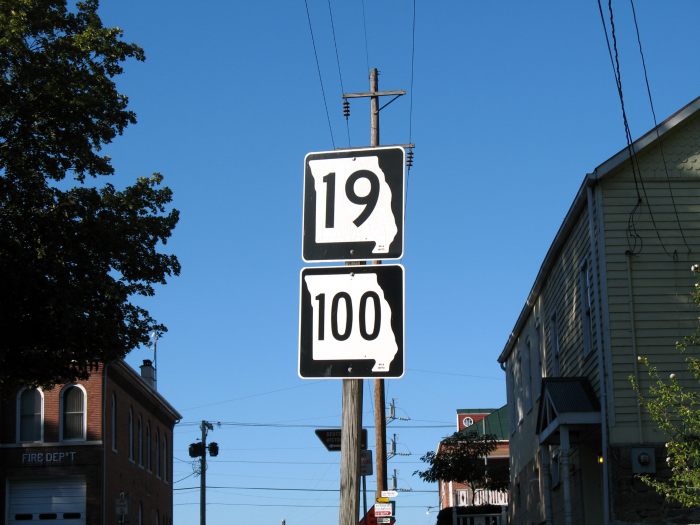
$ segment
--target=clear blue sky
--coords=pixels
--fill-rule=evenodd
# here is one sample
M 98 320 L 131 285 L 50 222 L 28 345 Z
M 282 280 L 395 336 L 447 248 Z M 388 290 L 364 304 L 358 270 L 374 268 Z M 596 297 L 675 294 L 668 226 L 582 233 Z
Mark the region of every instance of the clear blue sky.
M 226 488 L 208 490 L 209 525 L 242 524 L 322 525 L 337 521 L 337 491 L 339 476 L 339 455 L 325 451 L 312 430 L 340 424 L 341 382 L 300 380 L 297 376 L 298 301 L 301 254 L 303 159 L 307 152 L 333 149 L 318 78 L 304 0 L 249 1 L 103 0 L 101 11 L 105 24 L 122 26 L 126 38 L 145 47 L 147 62 L 129 64 L 119 81 L 140 121 L 109 147 L 121 185 L 157 170 L 163 173 L 182 217 L 168 248 L 179 256 L 183 272 L 145 304 L 170 330 L 158 343 L 159 389 L 185 417 L 175 430 L 175 481 L 192 474 L 186 446 L 197 438 L 201 419 L 223 422 L 211 435 L 222 451 L 208 470 L 208 485 Z M 453 429 L 456 408 L 498 407 L 505 403 L 505 382 L 496 360 L 519 313 L 542 260 L 585 174 L 625 146 L 620 108 L 596 1 L 417 1 L 412 137 L 417 146 L 408 185 L 406 221 L 406 377 L 387 383 L 387 401 L 395 397 L 399 415 L 411 421 L 393 421 L 386 433 L 397 434 L 400 456 L 389 460 L 389 473 L 397 470 L 399 488 L 415 490 L 398 496 L 397 515 L 401 525 L 434 524 L 435 513 L 425 514 L 438 500 L 434 488 L 412 475 L 422 455 Z M 380 69 L 380 89 L 410 89 L 412 0 L 365 0 L 367 45 L 364 36 L 361 0 L 331 1 L 345 92 L 367 90 L 368 66 Z M 657 117 L 661 120 L 699 95 L 700 1 L 636 1 L 636 7 Z M 634 138 L 653 127 L 628 1 L 614 1 L 625 100 Z M 308 0 L 336 147 L 348 146 L 327 0 Z M 406 96 L 381 112 L 382 144 L 409 142 L 410 99 Z M 198 491 L 176 490 L 174 519 L 178 525 L 198 522 Z M 350 121 L 351 146 L 366 146 L 369 141 L 367 101 L 354 101 Z M 192 476 L 174 484 L 178 490 L 198 486 L 198 478 Z M 152 354 L 142 348 L 129 355 L 133 366 Z M 365 424 L 373 425 L 372 402 L 365 403 Z M 278 425 L 256 427 L 236 423 Z

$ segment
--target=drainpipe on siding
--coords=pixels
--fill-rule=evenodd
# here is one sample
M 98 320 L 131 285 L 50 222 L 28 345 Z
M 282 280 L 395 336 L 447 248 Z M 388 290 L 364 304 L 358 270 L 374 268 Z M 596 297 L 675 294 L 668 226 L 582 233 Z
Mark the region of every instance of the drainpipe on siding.
M 596 269 L 594 283 L 594 294 L 595 310 L 597 314 L 597 323 L 596 338 L 599 386 L 601 410 L 601 450 L 603 458 L 602 473 L 602 507 L 604 524 L 608 525 L 610 518 L 610 484 L 609 455 L 608 451 L 609 445 L 607 373 L 605 365 L 603 329 L 603 302 L 601 296 L 600 265 L 605 263 L 600 253 L 599 246 L 599 238 L 595 233 L 596 220 L 598 216 L 594 209 L 594 189 L 588 185 L 587 190 L 588 224 L 591 247 L 595 252 Z M 598 223 L 598 232 L 603 228 L 602 224 Z
M 564 525 L 573 525 L 572 499 L 571 492 L 570 451 L 569 428 L 564 425 L 560 427 L 560 447 L 561 469 L 563 474 L 562 478 L 564 506 Z
M 107 409 L 107 393 L 108 371 L 111 363 L 105 363 L 103 370 L 102 395 L 102 438 L 103 458 L 102 471 L 103 475 L 102 492 L 102 523 L 107 524 L 107 497 L 106 495 L 107 471 L 106 465 L 107 463 L 107 431 L 106 433 L 107 421 L 106 417 Z
M 634 293 L 632 273 L 632 259 L 633 255 L 630 251 L 626 251 L 627 273 L 628 281 L 629 299 L 630 317 L 631 339 L 633 354 L 633 371 L 635 380 L 639 385 L 638 355 L 638 351 L 636 337 L 636 317 L 634 305 Z M 637 410 L 638 438 L 640 443 L 644 443 L 644 437 L 642 423 L 641 405 L 637 402 Z
M 552 525 L 552 512 L 551 489 L 550 466 L 549 447 L 545 445 L 540 445 L 540 452 L 541 474 L 543 478 L 544 488 L 543 486 L 545 522 L 548 525 Z

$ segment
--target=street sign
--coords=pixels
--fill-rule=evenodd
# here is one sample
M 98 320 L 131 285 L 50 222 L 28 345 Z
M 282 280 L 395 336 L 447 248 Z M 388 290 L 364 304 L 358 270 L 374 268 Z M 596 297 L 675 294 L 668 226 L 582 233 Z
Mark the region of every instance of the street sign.
M 305 262 L 386 259 L 399 259 L 403 256 L 404 240 L 405 152 L 402 147 L 378 147 L 372 148 L 308 153 L 305 158 L 302 257 Z
M 386 497 L 382 496 L 380 497 L 376 497 L 376 502 L 379 503 L 389 503 L 390 501 L 389 497 Z
M 374 508 L 374 514 L 377 518 L 382 517 L 393 517 L 393 503 L 375 503 Z
M 299 375 L 303 378 L 398 378 L 404 374 L 404 273 L 402 265 L 374 265 L 369 266 L 318 267 L 302 269 L 300 281 L 300 304 Z
M 360 457 L 360 476 L 369 476 L 373 475 L 373 460 L 372 451 L 370 450 L 362 449 Z
M 394 521 L 392 517 L 377 517 L 376 520 L 377 524 L 381 524 L 385 525 L 386 524 L 390 524 Z
M 381 491 L 380 495 L 383 497 L 390 498 L 396 498 L 398 495 L 398 491 L 394 490 L 387 490 L 385 491 Z
M 329 451 L 341 451 L 341 428 L 333 428 L 331 429 L 316 429 L 315 433 L 327 449 Z M 361 431 L 361 447 L 363 450 L 367 449 L 367 429 L 362 428 Z

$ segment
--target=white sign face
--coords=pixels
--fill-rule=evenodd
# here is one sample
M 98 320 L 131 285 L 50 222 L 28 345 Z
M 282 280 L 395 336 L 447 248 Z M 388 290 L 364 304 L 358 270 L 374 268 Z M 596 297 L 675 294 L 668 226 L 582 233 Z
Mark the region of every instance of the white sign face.
M 309 268 L 302 270 L 301 283 L 300 332 L 300 354 L 299 373 L 301 377 L 337 377 L 348 378 L 371 377 L 400 377 L 403 373 L 403 268 L 398 265 L 329 267 Z
M 374 506 L 374 511 L 375 517 L 393 517 L 393 507 L 392 503 L 376 503 Z
M 303 260 L 308 261 L 360 260 L 371 259 L 395 259 L 403 256 L 404 164 L 405 157 L 403 148 L 393 147 L 313 153 L 308 154 L 305 159 Z
M 386 491 L 381 491 L 380 495 L 382 496 L 380 497 L 395 498 L 398 496 L 398 491 L 394 490 L 388 490 Z

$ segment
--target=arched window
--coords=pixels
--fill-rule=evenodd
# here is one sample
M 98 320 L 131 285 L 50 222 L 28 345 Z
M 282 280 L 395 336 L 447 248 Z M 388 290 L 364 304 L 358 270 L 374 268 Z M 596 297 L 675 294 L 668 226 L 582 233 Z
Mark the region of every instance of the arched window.
M 31 442 L 42 441 L 43 421 L 43 394 L 38 388 L 26 388 L 21 391 L 18 397 L 18 421 L 17 425 L 18 431 L 18 441 L 23 442 Z
M 117 405 L 116 394 L 113 393 L 111 400 L 111 432 L 112 450 L 117 453 Z
M 61 420 L 62 436 L 63 440 L 86 440 L 86 395 L 82 386 L 78 385 L 71 385 L 64 388 L 61 398 L 62 419 Z
M 137 427 L 138 435 L 138 464 L 143 467 L 143 436 L 142 419 L 139 415 Z
M 133 415 L 133 411 L 130 406 L 129 412 L 128 427 L 129 436 L 128 434 L 129 442 L 129 454 L 128 456 L 131 461 L 134 461 L 134 432 Z
M 161 468 L 160 445 L 160 436 L 159 429 L 156 429 L 155 442 L 155 448 L 156 470 L 156 475 L 159 479 L 161 476 Z
M 162 445 L 161 449 L 162 457 L 161 461 L 162 469 L 162 477 L 164 482 L 168 482 L 167 476 L 168 472 L 167 467 L 168 463 L 167 446 L 167 437 L 164 432 L 162 439 Z
M 150 424 L 147 424 L 146 429 L 145 441 L 146 447 L 146 469 L 150 472 L 152 467 L 151 458 L 151 437 Z

